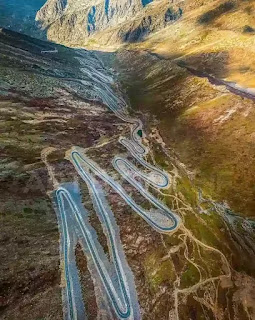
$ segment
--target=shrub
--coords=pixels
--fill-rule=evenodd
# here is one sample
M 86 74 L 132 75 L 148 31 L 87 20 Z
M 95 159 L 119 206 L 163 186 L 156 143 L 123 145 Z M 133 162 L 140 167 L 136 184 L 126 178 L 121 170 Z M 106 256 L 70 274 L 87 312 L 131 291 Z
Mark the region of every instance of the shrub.
M 202 24 L 208 24 L 212 22 L 223 14 L 227 12 L 232 10 L 235 6 L 235 3 L 231 1 L 227 1 L 216 8 L 205 13 L 199 17 L 198 22 Z
M 243 32 L 246 33 L 254 33 L 255 31 L 255 29 L 248 25 L 246 25 L 245 27 L 244 25 Z

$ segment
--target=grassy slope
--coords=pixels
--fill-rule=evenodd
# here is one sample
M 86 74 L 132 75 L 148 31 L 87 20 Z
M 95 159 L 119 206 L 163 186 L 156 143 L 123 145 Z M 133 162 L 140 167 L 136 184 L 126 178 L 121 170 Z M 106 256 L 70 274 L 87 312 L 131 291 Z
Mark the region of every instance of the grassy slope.
M 255 117 L 253 101 L 231 93 L 223 87 L 210 84 L 207 79 L 197 77 L 176 65 L 181 61 L 194 68 L 208 73 L 217 78 L 235 82 L 241 86 L 251 88 L 255 85 L 253 68 L 254 60 L 255 39 L 252 31 L 246 26 L 255 27 L 255 21 L 252 14 L 255 9 L 255 3 L 251 1 L 240 1 L 236 2 L 214 1 L 201 6 L 192 8 L 184 13 L 183 19 L 149 37 L 141 43 L 128 46 L 129 51 L 121 50 L 115 56 L 115 62 L 123 75 L 122 80 L 134 108 L 147 111 L 154 114 L 160 122 L 159 127 L 166 142 L 178 152 L 183 162 L 196 172 L 196 183 L 212 196 L 219 200 L 226 200 L 235 211 L 246 216 L 254 216 L 255 208 L 255 194 L 254 127 Z M 139 85 L 140 91 L 135 90 Z
M 99 53 L 109 65 L 116 69 L 134 110 L 139 112 L 149 119 L 149 128 L 157 126 L 164 141 L 173 153 L 176 152 L 179 157 L 194 173 L 192 179 L 180 173 L 174 194 L 182 196 L 186 203 L 192 206 L 194 212 L 188 212 L 182 216 L 185 227 L 199 240 L 218 249 L 225 254 L 233 269 L 243 273 L 254 275 L 253 267 L 248 262 L 252 260 L 250 252 L 245 259 L 245 249 L 238 252 L 242 246 L 240 240 L 245 238 L 246 231 L 242 231 L 240 225 L 235 226 L 241 231 L 239 241 L 232 233 L 232 227 L 225 223 L 206 203 L 202 207 L 212 214 L 193 215 L 198 209 L 197 190 L 200 186 L 204 193 L 220 201 L 227 200 L 233 210 L 244 216 L 254 216 L 255 203 L 254 176 L 254 102 L 229 92 L 225 87 L 212 85 L 207 79 L 195 76 L 177 65 L 180 60 L 193 67 L 211 74 L 218 78 L 237 82 L 243 86 L 252 87 L 252 82 L 245 81 L 252 78 L 253 44 L 253 35 L 243 32 L 246 24 L 252 25 L 252 19 L 248 21 L 240 17 L 247 6 L 253 6 L 252 2 L 239 2 L 235 5 L 227 5 L 227 12 L 221 5 L 223 1 L 208 2 L 203 6 L 196 8 L 196 4 L 184 13 L 183 19 L 151 36 L 139 43 L 122 47 L 117 53 Z M 247 315 L 241 309 L 238 315 L 233 311 L 227 311 L 228 299 L 232 300 L 237 295 L 235 286 L 223 284 L 218 296 L 219 305 L 212 309 L 214 314 L 207 311 L 208 319 L 231 319 L 235 318 L 245 319 Z M 180 278 L 180 288 L 188 288 L 197 283 L 199 278 L 198 270 L 184 258 L 184 250 L 180 249 L 177 254 L 171 256 L 175 271 Z M 152 291 L 159 286 L 160 282 L 166 283 L 164 269 L 159 270 L 157 262 L 160 258 L 159 250 L 154 250 L 145 259 L 145 272 L 151 280 L 150 285 Z M 200 304 L 196 293 L 191 294 L 187 300 L 183 299 L 180 305 L 180 319 L 204 319 L 204 307 Z M 203 251 L 202 258 L 196 250 L 191 252 L 192 244 L 188 244 L 193 263 L 197 261 L 200 267 L 208 269 L 210 274 L 215 276 L 221 271 L 218 263 L 220 259 L 211 252 Z M 165 154 L 154 153 L 155 161 L 169 172 L 173 169 Z M 177 234 L 163 240 L 172 248 L 179 243 L 181 236 Z M 163 199 L 171 209 L 177 210 L 171 198 L 172 189 Z M 209 13 L 209 17 L 219 16 L 211 19 L 209 23 L 199 22 L 200 17 L 207 18 Z M 170 278 L 172 268 L 167 266 Z M 249 301 L 250 292 L 245 296 Z M 169 279 L 173 284 L 174 277 Z M 216 317 L 217 311 L 221 314 Z

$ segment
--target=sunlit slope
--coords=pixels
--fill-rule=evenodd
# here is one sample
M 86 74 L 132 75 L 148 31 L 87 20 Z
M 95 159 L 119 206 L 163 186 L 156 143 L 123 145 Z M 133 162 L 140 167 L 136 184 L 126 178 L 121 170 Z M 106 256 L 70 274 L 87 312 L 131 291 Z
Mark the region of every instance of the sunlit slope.
M 182 19 L 156 34 L 149 36 L 151 37 L 140 46 L 147 48 L 168 57 L 174 56 L 184 61 L 190 65 L 224 79 L 236 82 L 241 85 L 247 87 L 255 87 L 254 79 L 255 41 L 254 35 L 255 33 L 255 1 L 214 1 L 195 9 L 185 13 Z
M 214 1 L 184 13 L 183 18 L 163 30 L 151 35 L 142 42 L 127 46 L 128 51 L 122 49 L 115 56 L 113 65 L 117 65 L 120 71 L 119 75 L 125 86 L 134 108 L 154 114 L 159 121 L 158 125 L 165 138 L 165 142 L 179 153 L 181 159 L 194 173 L 194 178 L 198 185 L 206 190 L 212 196 L 222 201 L 226 200 L 235 211 L 247 216 L 254 216 L 255 202 L 255 162 L 254 158 L 255 142 L 255 115 L 254 102 L 255 98 L 253 88 L 255 84 L 254 61 L 255 40 L 252 29 L 255 25 L 252 13 L 255 9 L 255 5 L 253 1 L 232 2 Z
M 48 0 L 44 6 L 39 10 L 36 18 L 47 31 L 48 39 L 54 41 L 70 46 L 89 46 L 93 47 L 104 46 L 117 46 L 123 43 L 135 42 L 141 40 L 150 33 L 165 27 L 166 26 L 181 18 L 183 11 L 183 6 L 187 6 L 181 1 L 177 0 L 170 2 L 167 0 L 117 0 L 105 1 L 101 0 L 93 1 L 67 0 L 69 1 L 57 0 Z

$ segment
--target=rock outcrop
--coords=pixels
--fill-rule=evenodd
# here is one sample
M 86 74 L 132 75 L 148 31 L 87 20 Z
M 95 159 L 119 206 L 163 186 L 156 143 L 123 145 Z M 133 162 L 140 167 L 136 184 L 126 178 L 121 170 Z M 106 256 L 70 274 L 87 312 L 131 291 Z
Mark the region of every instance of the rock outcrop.
M 134 42 L 140 40 L 146 35 L 153 31 L 156 31 L 181 17 L 183 12 L 183 2 L 178 1 L 160 0 L 110 0 L 84 1 L 74 0 L 48 0 L 44 6 L 37 13 L 36 20 L 41 23 L 43 28 L 47 29 L 47 33 L 48 39 L 68 45 L 75 46 L 81 46 L 93 43 L 113 45 L 114 44 L 124 42 Z

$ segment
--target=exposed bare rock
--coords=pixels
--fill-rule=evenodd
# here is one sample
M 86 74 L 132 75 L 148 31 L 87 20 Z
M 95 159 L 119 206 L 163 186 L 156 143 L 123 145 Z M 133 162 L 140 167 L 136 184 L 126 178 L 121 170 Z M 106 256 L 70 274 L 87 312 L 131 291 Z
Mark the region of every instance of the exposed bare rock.
M 124 42 L 134 42 L 140 40 L 151 32 L 159 29 L 179 19 L 182 15 L 182 1 L 175 1 L 171 3 L 167 0 L 156 0 L 152 1 L 148 0 L 110 0 L 100 0 L 92 2 L 90 1 L 68 0 L 49 0 L 40 10 L 36 16 L 36 20 L 41 22 L 42 26 L 47 29 L 48 39 L 73 46 L 79 46 L 96 42 L 100 44 L 114 44 Z

